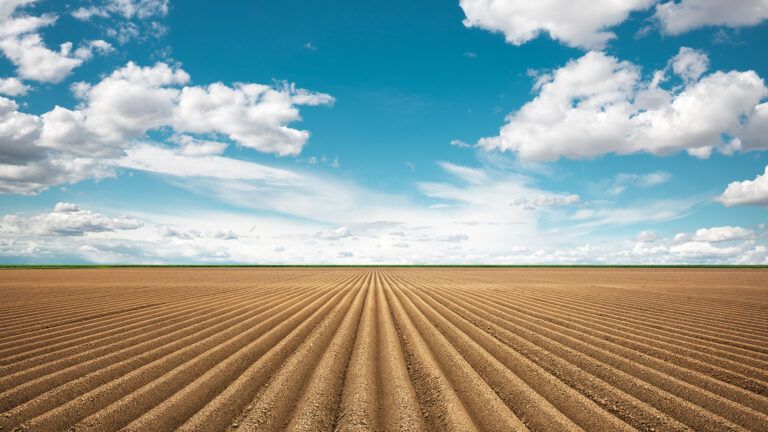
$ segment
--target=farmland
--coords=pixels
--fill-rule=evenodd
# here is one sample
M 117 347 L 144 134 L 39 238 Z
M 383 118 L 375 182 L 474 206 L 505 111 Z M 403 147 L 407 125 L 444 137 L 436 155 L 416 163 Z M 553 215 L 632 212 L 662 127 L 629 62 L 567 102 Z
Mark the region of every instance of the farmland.
M 153 431 L 295 430 L 388 431 L 525 431 L 768 431 L 768 271 L 763 269 L 433 268 L 337 268 L 149 268 L 0 270 L 0 430 Z

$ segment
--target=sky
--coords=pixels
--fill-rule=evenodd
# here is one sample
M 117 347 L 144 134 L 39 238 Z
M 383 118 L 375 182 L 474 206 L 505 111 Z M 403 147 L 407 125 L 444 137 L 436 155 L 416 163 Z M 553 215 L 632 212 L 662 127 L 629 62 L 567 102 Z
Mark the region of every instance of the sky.
M 214 2 L 198 0 L 0 0 L 0 263 L 269 264 L 768 264 L 768 55 L 768 0 L 505 0 L 392 0 L 385 2 L 286 0 Z

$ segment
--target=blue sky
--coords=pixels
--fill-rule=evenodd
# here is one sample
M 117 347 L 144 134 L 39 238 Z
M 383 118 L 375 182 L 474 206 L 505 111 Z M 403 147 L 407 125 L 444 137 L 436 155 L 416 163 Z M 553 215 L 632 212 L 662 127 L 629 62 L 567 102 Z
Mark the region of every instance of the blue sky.
M 58 1 L 0 0 L 0 216 L 0 262 L 11 263 L 593 263 L 768 263 L 766 220 L 768 200 L 768 86 L 768 58 L 760 53 L 768 38 L 768 0 L 745 0 L 733 6 L 714 0 L 547 1 L 490 0 L 360 2 L 279 1 L 215 3 L 159 0 Z

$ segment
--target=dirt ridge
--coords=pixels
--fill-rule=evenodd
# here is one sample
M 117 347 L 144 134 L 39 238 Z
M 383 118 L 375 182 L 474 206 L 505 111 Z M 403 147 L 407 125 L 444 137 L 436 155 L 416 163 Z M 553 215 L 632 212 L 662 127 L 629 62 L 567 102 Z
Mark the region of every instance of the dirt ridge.
M 323 268 L 158 268 L 3 270 L 0 289 L 0 373 L 0 431 L 403 431 L 760 431 L 768 429 L 768 269 L 696 269 L 358 268 Z

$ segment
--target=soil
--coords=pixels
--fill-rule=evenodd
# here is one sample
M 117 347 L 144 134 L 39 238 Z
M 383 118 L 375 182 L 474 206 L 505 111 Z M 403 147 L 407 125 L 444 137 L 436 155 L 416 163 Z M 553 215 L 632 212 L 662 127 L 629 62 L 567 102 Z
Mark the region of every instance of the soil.
M 273 431 L 719 431 L 768 431 L 768 271 L 763 269 L 435 268 L 109 268 L 75 269 L 0 270 L 0 431 Z

